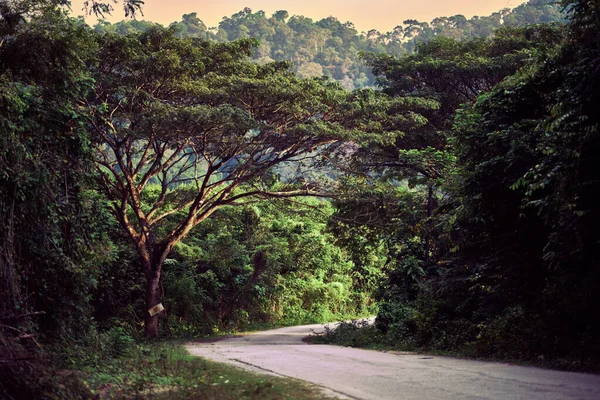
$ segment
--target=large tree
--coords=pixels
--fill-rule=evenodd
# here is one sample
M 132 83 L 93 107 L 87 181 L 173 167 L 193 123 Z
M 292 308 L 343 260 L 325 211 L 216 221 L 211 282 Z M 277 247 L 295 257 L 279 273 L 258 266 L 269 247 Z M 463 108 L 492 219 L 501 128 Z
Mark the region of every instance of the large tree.
M 323 79 L 300 80 L 291 72 L 288 63 L 273 63 L 262 66 L 246 61 L 255 43 L 252 39 L 225 44 L 216 44 L 198 39 L 178 39 L 172 31 L 156 28 L 139 35 L 126 37 L 105 36 L 97 69 L 95 93 L 87 102 L 94 115 L 91 125 L 95 141 L 100 184 L 112 202 L 114 214 L 134 245 L 147 278 L 146 304 L 149 310 L 161 302 L 160 282 L 163 264 L 175 244 L 222 206 L 244 205 L 264 198 L 281 198 L 323 194 L 317 183 L 304 178 L 301 169 L 311 167 L 346 140 L 383 129 L 376 118 L 387 118 L 381 107 L 383 95 L 345 92 L 336 84 Z M 297 171 L 274 190 L 270 190 L 273 175 L 280 166 L 287 166 L 286 171 Z M 145 314 L 145 335 L 152 337 L 158 334 L 158 315 Z

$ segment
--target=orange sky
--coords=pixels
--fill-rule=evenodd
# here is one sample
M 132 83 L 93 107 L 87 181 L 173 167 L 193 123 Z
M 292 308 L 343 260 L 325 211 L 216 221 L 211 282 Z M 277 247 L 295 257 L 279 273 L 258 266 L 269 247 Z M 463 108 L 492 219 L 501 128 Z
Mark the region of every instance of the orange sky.
M 474 15 L 487 15 L 506 7 L 515 7 L 526 0 L 294 0 L 146 0 L 143 9 L 144 16 L 138 18 L 161 23 L 166 25 L 181 18 L 184 13 L 197 12 L 198 16 L 209 27 L 217 25 L 223 16 L 230 16 L 248 6 L 254 11 L 264 10 L 268 17 L 276 10 L 286 10 L 292 15 L 302 15 L 317 20 L 331 16 L 337 17 L 341 22 L 352 21 L 360 32 L 375 28 L 383 32 L 391 30 L 405 19 L 416 19 L 429 22 L 435 17 L 462 14 L 469 18 Z M 75 14 L 81 14 L 83 0 L 72 0 L 72 7 Z M 123 19 L 123 13 L 117 3 L 113 18 L 107 18 L 113 22 Z M 94 23 L 91 18 L 87 22 Z

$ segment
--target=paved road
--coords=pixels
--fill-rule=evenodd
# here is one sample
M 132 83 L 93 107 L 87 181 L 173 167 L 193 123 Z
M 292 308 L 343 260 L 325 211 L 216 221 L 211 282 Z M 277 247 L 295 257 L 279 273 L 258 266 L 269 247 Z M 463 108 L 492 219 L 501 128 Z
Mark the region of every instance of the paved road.
M 489 399 L 508 400 L 512 399 L 541 400 L 581 399 L 600 400 L 600 375 L 585 374 L 555 371 L 499 363 L 483 362 L 409 354 L 396 354 L 326 345 L 310 345 L 302 342 L 302 338 L 314 331 L 322 331 L 323 325 L 309 325 L 272 330 L 249 334 L 212 343 L 191 343 L 187 347 L 192 354 L 221 362 L 226 362 L 251 370 L 300 379 L 320 386 L 329 394 L 344 398 L 365 399 L 431 400 L 436 399 Z

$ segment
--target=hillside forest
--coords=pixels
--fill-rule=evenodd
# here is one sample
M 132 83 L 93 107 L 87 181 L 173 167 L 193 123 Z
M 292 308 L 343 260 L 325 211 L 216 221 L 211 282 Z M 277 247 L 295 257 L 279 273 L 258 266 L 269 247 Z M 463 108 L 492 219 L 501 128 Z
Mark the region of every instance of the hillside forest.
M 505 27 L 514 28 L 532 24 L 565 22 L 560 3 L 553 0 L 533 0 L 512 9 L 507 8 L 487 16 L 466 18 L 462 15 L 436 18 L 428 23 L 415 20 L 399 20 L 398 24 L 392 31 L 382 33 L 374 29 L 367 32 L 358 32 L 351 22 L 342 22 L 332 16 L 318 21 L 299 15 L 291 15 L 285 10 L 278 11 L 269 17 L 262 11 L 253 12 L 249 7 L 229 17 L 224 17 L 217 27 L 207 27 L 203 21 L 201 12 L 185 14 L 180 21 L 172 23 L 169 27 L 174 29 L 176 36 L 200 38 L 218 42 L 224 42 L 250 38 L 257 38 L 260 42 L 252 52 L 250 58 L 261 64 L 276 61 L 290 61 L 296 74 L 304 79 L 326 75 L 336 80 L 345 88 L 349 90 L 375 86 L 375 77 L 370 66 L 361 61 L 361 52 L 398 56 L 414 52 L 418 44 L 427 42 L 439 36 L 451 38 L 458 41 L 492 37 L 497 29 Z M 95 32 L 120 34 L 139 33 L 157 24 L 141 20 L 127 20 L 112 24 L 101 18 L 94 27 Z
M 600 83 L 600 6 L 596 0 L 536 0 L 483 17 L 439 17 L 429 23 L 407 20 L 390 32 L 362 32 L 332 17 L 320 21 L 279 11 L 270 17 L 247 8 L 222 20 L 218 27 L 206 27 L 194 12 L 167 27 L 133 19 L 114 24 L 102 20 L 92 28 L 80 18 L 71 18 L 63 0 L 20 0 L 0 3 L 0 372 L 0 398 L 70 398 L 64 383 L 56 384 L 54 369 L 102 368 L 108 357 L 122 357 L 137 343 L 208 336 L 270 326 L 328 322 L 377 315 L 374 327 L 351 326 L 351 345 L 377 344 L 399 349 L 524 362 L 561 369 L 599 371 L 600 357 L 598 243 L 600 177 L 598 168 Z M 127 17 L 138 15 L 142 2 L 120 1 Z M 103 16 L 113 7 L 93 0 L 89 10 Z

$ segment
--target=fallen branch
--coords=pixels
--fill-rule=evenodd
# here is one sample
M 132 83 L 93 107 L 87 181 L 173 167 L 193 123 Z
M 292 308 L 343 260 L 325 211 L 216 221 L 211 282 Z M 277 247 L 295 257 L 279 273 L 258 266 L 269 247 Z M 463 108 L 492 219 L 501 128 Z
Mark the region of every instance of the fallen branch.
M 5 328 L 19 333 L 20 334 L 24 332 L 12 326 L 1 324 L 0 325 L 1 328 Z
M 12 340 L 30 339 L 35 343 L 37 347 L 41 348 L 41 345 L 37 342 L 35 338 L 36 334 L 29 334 L 17 328 L 8 325 L 0 324 L 0 328 L 5 328 L 19 333 L 19 335 L 14 337 Z

